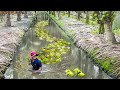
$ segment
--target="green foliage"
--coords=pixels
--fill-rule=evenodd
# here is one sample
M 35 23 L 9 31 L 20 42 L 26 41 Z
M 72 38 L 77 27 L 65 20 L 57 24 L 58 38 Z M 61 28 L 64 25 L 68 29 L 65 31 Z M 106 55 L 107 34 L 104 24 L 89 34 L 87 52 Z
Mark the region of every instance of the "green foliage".
M 96 20 L 98 24 L 103 23 L 109 22 L 113 22 L 114 19 L 116 15 L 116 12 L 114 11 L 94 11 L 93 14 L 93 18 L 92 18 L 95 22 Z
M 94 58 L 97 63 L 101 65 L 101 66 L 105 71 L 110 72 L 112 70 L 112 66 L 116 59 L 117 58 L 111 57 L 104 57 L 106 56 L 102 57 L 102 59 L 96 59 Z
M 111 63 L 108 61 L 103 61 L 105 62 L 101 62 L 101 67 L 105 69 L 107 71 L 109 71 L 111 69 L 109 64 Z
M 97 58 L 96 56 L 98 53 L 96 52 L 99 52 L 99 47 L 94 48 L 91 52 L 88 52 L 91 57 L 92 57 L 94 61 L 100 65 L 105 71 L 110 72 L 112 70 L 112 66 L 115 61 L 116 61 L 116 58 L 114 57 L 108 57 L 104 55 L 101 56 L 101 58 Z
M 91 32 L 90 33 L 94 35 L 99 34 L 99 30 L 91 30 Z
M 97 23 L 95 21 L 89 20 L 89 25 L 96 25 Z

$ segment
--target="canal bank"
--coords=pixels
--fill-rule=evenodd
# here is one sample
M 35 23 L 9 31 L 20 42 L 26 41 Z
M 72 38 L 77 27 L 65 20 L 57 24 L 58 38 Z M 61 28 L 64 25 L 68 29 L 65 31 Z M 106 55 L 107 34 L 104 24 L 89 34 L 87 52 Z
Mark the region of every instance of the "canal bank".
M 22 20 L 20 21 L 15 21 L 17 20 L 17 16 L 15 15 L 11 15 L 11 21 L 12 25 L 11 27 L 7 27 L 1 26 L 0 29 L 0 38 L 1 36 L 0 41 L 0 77 L 1 79 L 4 78 L 4 74 L 9 67 L 11 64 L 12 66 L 13 57 L 16 51 L 16 49 L 20 44 L 23 37 L 25 33 L 25 31 L 26 33 L 30 25 L 31 21 L 30 17 L 32 16 L 29 16 L 29 18 L 24 18 L 23 14 L 22 16 Z
M 74 42 L 76 46 L 84 50 L 89 56 L 90 57 L 92 58 L 94 63 L 100 67 L 105 72 L 110 76 L 114 78 L 119 78 L 119 65 L 120 53 L 119 49 L 120 50 L 119 46 L 120 46 L 119 44 L 115 45 L 113 45 L 107 44 L 104 38 L 106 38 L 102 35 L 95 35 L 91 34 L 91 30 L 96 30 L 96 27 L 94 26 L 89 25 L 85 25 L 85 24 L 80 22 L 77 20 L 63 16 L 62 17 L 59 21 L 57 18 L 58 17 L 55 17 L 46 13 L 46 15 L 47 15 L 59 25 L 63 30 Z M 120 38 L 116 36 L 117 41 L 120 41 Z M 60 25 L 61 23 L 65 24 L 61 27 L 61 25 Z

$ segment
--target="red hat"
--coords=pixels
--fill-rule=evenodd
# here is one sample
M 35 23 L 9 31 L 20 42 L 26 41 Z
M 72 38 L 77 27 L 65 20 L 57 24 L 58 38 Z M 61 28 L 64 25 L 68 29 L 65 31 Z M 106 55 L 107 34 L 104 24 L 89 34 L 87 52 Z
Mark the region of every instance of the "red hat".
M 37 52 L 31 52 L 31 56 L 36 56 L 37 54 Z

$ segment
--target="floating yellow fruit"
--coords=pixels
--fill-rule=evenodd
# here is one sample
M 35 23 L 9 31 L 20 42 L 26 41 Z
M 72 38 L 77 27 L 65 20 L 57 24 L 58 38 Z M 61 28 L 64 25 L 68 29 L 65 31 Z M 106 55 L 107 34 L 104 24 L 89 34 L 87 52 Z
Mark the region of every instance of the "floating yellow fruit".
M 71 70 L 67 69 L 68 70 L 65 70 L 67 76 L 74 76 L 74 74 Z
M 80 73 L 77 75 L 81 77 L 85 76 L 85 74 L 81 72 L 82 73 Z
M 73 70 L 75 74 L 77 74 L 81 72 L 79 68 L 76 68 Z

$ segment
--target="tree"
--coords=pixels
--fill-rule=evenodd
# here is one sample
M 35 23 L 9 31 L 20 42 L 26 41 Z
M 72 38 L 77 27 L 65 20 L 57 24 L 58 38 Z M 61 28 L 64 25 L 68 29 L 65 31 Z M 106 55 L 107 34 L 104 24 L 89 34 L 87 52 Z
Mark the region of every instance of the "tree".
M 24 11 L 24 18 L 28 18 L 27 11 Z
M 10 11 L 7 11 L 6 14 L 5 26 L 8 27 L 12 26 L 11 25 L 11 20 L 10 15 Z
M 49 14 L 51 14 L 51 11 L 49 11 Z
M 56 16 L 55 11 L 53 11 L 54 18 Z
M 78 20 L 80 20 L 80 18 L 81 12 L 79 11 L 77 11 L 78 15 Z
M 113 32 L 112 31 L 112 27 L 113 21 L 116 15 L 115 11 L 108 11 L 104 12 L 104 17 L 103 17 L 105 25 L 105 29 L 107 29 L 105 31 L 106 35 L 106 39 L 108 43 L 113 44 L 117 43 L 116 39 Z
M 17 11 L 17 21 L 21 21 L 21 11 Z
M 92 17 L 93 15 L 93 20 L 97 21 L 97 22 L 99 25 L 99 34 L 104 34 L 105 30 L 104 26 L 103 13 L 102 11 L 94 11 Z
M 11 25 L 11 17 L 10 19 L 11 15 L 12 14 L 16 14 L 16 11 L 0 11 L 0 14 L 5 15 L 5 25 L 6 27 L 10 27 Z
M 60 14 L 60 11 L 58 11 L 58 19 L 60 20 L 62 18 Z
M 68 17 L 70 17 L 70 11 L 68 11 Z
M 106 38 L 105 38 L 107 42 L 107 43 L 114 44 L 118 42 L 116 40 L 114 34 L 112 31 L 112 27 L 113 21 L 116 15 L 116 12 L 114 11 L 95 11 L 93 14 L 93 18 L 95 18 L 96 19 L 98 24 L 100 24 L 99 29 L 99 34 L 103 34 L 105 31 L 105 34 Z
M 89 24 L 89 11 L 86 11 L 86 22 L 84 23 Z

